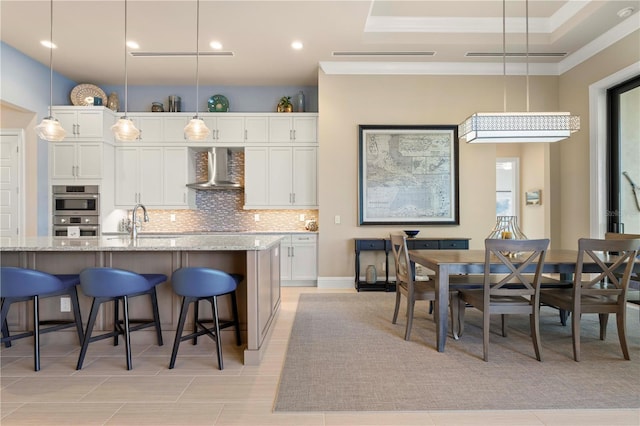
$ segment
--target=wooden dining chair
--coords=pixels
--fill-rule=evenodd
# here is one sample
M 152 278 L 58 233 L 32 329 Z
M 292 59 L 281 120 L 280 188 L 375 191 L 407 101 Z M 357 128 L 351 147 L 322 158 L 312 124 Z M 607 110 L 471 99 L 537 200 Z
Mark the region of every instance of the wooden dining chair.
M 414 314 L 415 304 L 416 300 L 424 300 L 432 302 L 436 300 L 435 287 L 435 280 L 424 280 L 416 281 L 414 271 L 411 266 L 405 236 L 398 234 L 391 234 L 390 236 L 392 251 L 394 257 L 396 276 L 396 299 L 394 312 L 392 323 L 396 325 L 402 296 L 406 297 L 406 317 L 405 334 L 404 339 L 408 341 L 410 337 Z M 457 312 L 457 291 L 452 290 L 449 296 L 453 298 L 449 303 L 451 311 L 452 325 L 452 330 L 454 337 L 457 337 L 457 332 L 458 326 L 454 323 L 458 317 Z
M 539 327 L 540 284 L 545 257 L 549 243 L 549 239 L 520 240 L 485 239 L 485 257 L 483 281 L 482 289 L 459 289 L 459 310 L 460 322 L 464 322 L 464 315 L 467 304 L 483 312 L 483 361 L 488 361 L 490 318 L 491 314 L 500 314 L 502 318 L 502 335 L 506 337 L 506 314 L 529 314 L 531 332 L 535 354 L 538 361 L 542 361 Z M 507 268 L 508 272 L 502 272 L 497 276 L 491 272 L 491 263 L 499 260 L 499 265 Z M 535 266 L 535 274 L 524 272 L 531 266 Z
M 583 238 L 578 241 L 578 254 L 573 288 L 569 290 L 546 290 L 541 292 L 540 301 L 548 305 L 571 311 L 574 360 L 580 362 L 580 324 L 582 314 L 594 313 L 599 314 L 600 324 L 600 339 L 605 341 L 608 318 L 610 313 L 616 313 L 618 335 L 625 360 L 630 359 L 626 338 L 626 304 L 628 288 L 634 265 L 636 261 L 640 247 L 640 239 L 589 239 Z M 583 273 L 584 259 L 593 260 L 597 266 L 598 272 Z
M 637 305 L 640 305 L 640 273 L 636 272 L 632 272 L 632 274 L 630 278 L 629 287 L 627 295 L 627 302 Z M 605 235 L 605 239 L 614 239 L 612 240 L 621 239 L 640 239 L 640 234 L 628 234 L 608 232 Z M 640 308 L 639 311 L 639 320 L 640 318 Z

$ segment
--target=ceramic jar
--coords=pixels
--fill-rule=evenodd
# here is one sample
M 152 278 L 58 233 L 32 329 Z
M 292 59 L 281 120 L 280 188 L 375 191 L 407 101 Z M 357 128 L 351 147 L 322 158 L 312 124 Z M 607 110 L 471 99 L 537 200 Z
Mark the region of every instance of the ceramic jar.
M 162 103 L 160 102 L 152 102 L 151 112 L 164 112 L 164 108 Z
M 116 112 L 119 110 L 119 100 L 118 96 L 116 92 L 111 92 L 107 99 L 107 103 L 106 106 L 113 111 Z

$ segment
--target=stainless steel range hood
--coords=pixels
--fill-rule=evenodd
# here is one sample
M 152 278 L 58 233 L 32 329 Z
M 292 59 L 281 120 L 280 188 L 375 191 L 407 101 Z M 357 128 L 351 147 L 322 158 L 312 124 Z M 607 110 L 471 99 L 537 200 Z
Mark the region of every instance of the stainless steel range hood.
M 207 152 L 208 156 L 208 180 L 206 181 L 188 184 L 186 186 L 190 188 L 201 190 L 234 189 L 242 189 L 241 184 L 230 181 L 228 174 L 228 161 L 231 154 L 227 148 L 212 148 Z

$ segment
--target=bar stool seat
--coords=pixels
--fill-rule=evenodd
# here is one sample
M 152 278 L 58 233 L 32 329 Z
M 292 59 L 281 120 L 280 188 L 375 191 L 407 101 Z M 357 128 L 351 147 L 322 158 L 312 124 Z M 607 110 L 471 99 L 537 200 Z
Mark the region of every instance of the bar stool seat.
M 199 267 L 185 267 L 174 271 L 171 282 L 175 293 L 183 297 L 178 325 L 176 332 L 169 368 L 174 368 L 180 342 L 191 339 L 194 345 L 197 344 L 197 337 L 206 334 L 216 342 L 218 363 L 219 369 L 223 370 L 223 362 L 220 330 L 228 327 L 235 326 L 236 340 L 238 346 L 242 345 L 241 338 L 236 293 L 237 285 L 245 278 L 239 274 L 231 274 L 215 269 Z M 233 319 L 229 320 L 220 320 L 218 313 L 218 307 L 217 296 L 230 295 Z M 194 303 L 194 328 L 192 333 L 182 336 L 182 335 L 190 303 Z M 198 306 L 200 300 L 207 300 L 211 303 L 213 319 L 200 319 Z M 204 324 L 213 323 L 212 327 Z
M 34 371 L 40 371 L 40 334 L 76 326 L 80 344 L 83 340 L 82 322 L 76 286 L 80 283 L 79 274 L 69 274 L 55 275 L 36 270 L 14 267 L 1 267 L 0 282 L 1 305 L 0 322 L 2 330 L 2 337 L 1 341 L 6 347 L 10 347 L 13 340 L 34 336 Z M 33 316 L 34 330 L 10 336 L 7 320 L 8 311 L 12 303 L 20 302 L 33 300 Z M 41 320 L 39 310 L 39 299 L 56 296 L 70 296 L 74 320 Z M 40 327 L 44 325 L 49 325 L 45 328 Z
M 155 327 L 159 346 L 163 345 L 157 299 L 156 286 L 168 280 L 165 274 L 140 274 L 130 271 L 113 268 L 87 268 L 80 273 L 80 286 L 84 294 L 93 298 L 89 319 L 76 369 L 81 370 L 89 343 L 112 337 L 114 338 L 114 346 L 118 345 L 118 336 L 125 335 L 125 347 L 128 371 L 132 369 L 132 364 L 130 342 L 130 332 L 149 327 Z M 114 301 L 114 326 L 113 331 L 96 336 L 91 336 L 101 304 L 110 301 Z M 153 319 L 129 319 L 129 298 L 149 294 L 151 301 Z M 119 306 L 122 300 L 124 320 L 119 319 Z M 132 327 L 130 323 L 138 323 Z

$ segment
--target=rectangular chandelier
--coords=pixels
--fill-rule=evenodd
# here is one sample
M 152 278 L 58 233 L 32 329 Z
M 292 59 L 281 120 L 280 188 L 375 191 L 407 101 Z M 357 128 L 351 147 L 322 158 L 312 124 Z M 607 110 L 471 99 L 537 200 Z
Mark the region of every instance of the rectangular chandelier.
M 469 143 L 495 143 L 556 142 L 568 137 L 574 132 L 580 129 L 580 116 L 573 116 L 568 112 L 515 112 L 513 113 L 475 113 L 462 122 L 459 126 L 459 138 Z

